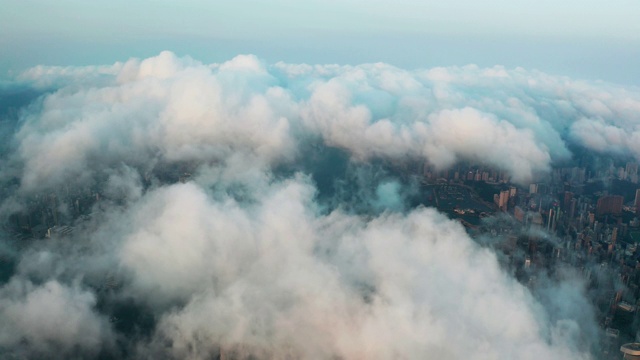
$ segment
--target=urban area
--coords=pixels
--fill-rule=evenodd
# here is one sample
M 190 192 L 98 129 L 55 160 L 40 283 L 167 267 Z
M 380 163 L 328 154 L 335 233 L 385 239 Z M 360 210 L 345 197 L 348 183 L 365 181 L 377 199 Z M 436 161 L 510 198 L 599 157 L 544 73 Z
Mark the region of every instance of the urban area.
M 628 162 L 619 166 L 612 164 L 604 170 L 591 170 L 588 166 L 556 168 L 545 181 L 532 183 L 527 187 L 512 184 L 507 174 L 487 167 L 477 166 L 461 166 L 444 171 L 437 171 L 426 165 L 424 169 L 423 196 L 426 205 L 434 206 L 461 222 L 478 241 L 492 247 L 501 254 L 502 265 L 508 268 L 520 282 L 535 291 L 539 274 L 551 277 L 564 275 L 560 269 L 569 267 L 582 276 L 597 313 L 603 336 L 599 351 L 602 359 L 636 358 L 640 353 L 640 322 L 638 310 L 640 291 L 640 220 L 640 188 L 637 162 Z

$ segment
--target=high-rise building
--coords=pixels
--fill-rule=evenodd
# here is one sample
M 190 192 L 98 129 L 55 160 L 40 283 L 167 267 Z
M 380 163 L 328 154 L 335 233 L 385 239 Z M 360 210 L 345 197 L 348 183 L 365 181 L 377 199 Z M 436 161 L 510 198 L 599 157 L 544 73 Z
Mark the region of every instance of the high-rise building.
M 516 206 L 514 210 L 514 216 L 519 222 L 523 222 L 525 214 L 521 207 L 517 206 Z
M 631 179 L 631 178 L 636 176 L 638 171 L 638 163 L 636 162 L 627 162 L 626 165 L 625 169 L 626 177 L 627 179 Z
M 575 183 L 582 184 L 585 180 L 585 173 L 586 169 L 584 168 L 574 167 L 576 168 L 572 168 L 571 175 L 571 181 Z
M 620 350 L 624 355 L 623 359 L 632 360 L 640 360 L 640 343 L 628 343 L 621 346 Z
M 504 190 L 500 192 L 499 199 L 499 204 L 498 204 L 501 211 L 507 211 L 507 207 L 509 199 L 509 190 Z
M 563 204 L 563 208 L 565 212 L 569 212 L 570 211 L 570 207 L 573 199 L 573 193 L 568 191 L 565 191 L 564 195 Z
M 577 205 L 577 201 L 574 197 L 571 201 L 568 213 L 570 215 L 568 215 L 570 219 L 574 219 L 575 217 Z
M 636 191 L 634 203 L 634 206 L 636 214 L 640 214 L 640 189 L 637 189 Z
M 608 196 L 603 196 L 598 199 L 596 208 L 597 216 L 610 215 L 608 214 L 615 215 L 620 215 L 622 212 L 623 201 L 624 201 L 623 197 L 618 195 L 606 195 Z

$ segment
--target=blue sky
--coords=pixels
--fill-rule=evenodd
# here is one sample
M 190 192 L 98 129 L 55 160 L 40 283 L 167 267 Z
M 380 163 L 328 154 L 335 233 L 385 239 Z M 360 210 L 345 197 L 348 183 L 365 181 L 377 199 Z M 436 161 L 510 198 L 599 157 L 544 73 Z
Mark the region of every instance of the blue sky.
M 539 0 L 436 1 L 326 0 L 237 0 L 233 1 L 103 0 L 82 1 L 76 0 L 0 0 L 0 65 L 0 72 L 17 71 L 36 64 L 73 65 L 108 63 L 133 57 L 147 57 L 168 49 L 207 62 L 223 61 L 240 53 L 252 53 L 270 62 L 342 63 L 385 62 L 407 68 L 476 64 L 483 66 L 501 65 L 541 70 L 554 74 L 640 85 L 640 21 L 640 0 L 567 0 L 563 1 Z

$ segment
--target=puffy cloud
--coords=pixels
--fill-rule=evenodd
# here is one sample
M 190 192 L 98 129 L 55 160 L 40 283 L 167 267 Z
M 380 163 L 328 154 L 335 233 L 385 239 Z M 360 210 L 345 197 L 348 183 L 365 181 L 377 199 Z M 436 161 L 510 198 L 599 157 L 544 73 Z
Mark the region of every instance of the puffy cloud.
M 475 244 L 460 225 L 429 209 L 418 209 L 405 216 L 386 213 L 371 219 L 335 212 L 321 216 L 312 200 L 313 189 L 303 177 L 270 186 L 257 204 L 242 207 L 232 199 L 213 203 L 204 191 L 193 184 L 177 185 L 157 190 L 130 216 L 138 227 L 122 244 L 119 256 L 132 275 L 132 290 L 153 305 L 159 299 L 187 300 L 184 307 L 164 312 L 151 342 L 139 348 L 139 354 L 170 354 L 176 358 L 207 358 L 221 351 L 239 356 L 320 358 L 463 358 L 472 352 L 476 358 L 489 359 L 505 356 L 512 358 L 588 358 L 570 343 L 552 335 L 566 318 L 548 321 L 549 317 L 527 290 L 501 271 L 494 253 Z
M 574 138 L 585 146 L 600 152 L 618 154 L 624 155 L 629 153 L 637 158 L 640 154 L 640 129 L 638 124 L 627 126 L 618 126 L 606 122 L 601 119 L 586 118 L 582 118 L 571 125 L 571 133 Z
M 355 159 L 386 158 L 421 158 L 442 168 L 460 160 L 478 160 L 509 171 L 517 181 L 526 182 L 538 173 L 547 171 L 553 162 L 570 156 L 566 143 L 571 140 L 596 151 L 624 153 L 640 157 L 634 134 L 639 119 L 640 95 L 637 91 L 606 84 L 592 84 L 520 69 L 508 70 L 501 67 L 482 69 L 474 66 L 407 71 L 382 64 L 351 66 L 318 66 L 279 64 L 268 67 L 252 56 L 239 56 L 223 64 L 207 66 L 189 58 L 178 58 L 168 51 L 155 57 L 143 60 L 135 59 L 108 67 L 54 68 L 38 67 L 23 73 L 22 80 L 60 84 L 60 89 L 45 97 L 40 107 L 25 116 L 25 123 L 17 135 L 20 161 L 24 162 L 23 189 L 37 189 L 62 182 L 70 177 L 93 176 L 86 171 L 103 162 L 125 162 L 135 166 L 149 166 L 149 157 L 161 162 L 188 161 L 222 161 L 232 155 L 256 160 L 254 166 L 268 166 L 295 158 L 300 140 L 320 137 L 326 144 L 346 149 Z
M 105 320 L 94 313 L 93 309 L 96 304 L 96 298 L 92 293 L 82 290 L 77 286 L 69 287 L 52 280 L 38 286 L 19 278 L 15 278 L 0 289 L 0 352 L 7 356 L 50 356 L 56 358 L 62 358 L 68 356 L 95 356 L 102 347 L 109 344 L 111 334 Z
M 416 129 L 425 137 L 424 152 L 428 158 L 441 168 L 449 167 L 457 161 L 457 157 L 468 159 L 478 162 L 488 161 L 510 172 L 516 182 L 525 182 L 533 178 L 533 174 L 549 171 L 550 155 L 546 148 L 537 144 L 533 131 L 526 129 L 518 129 L 512 124 L 503 120 L 497 120 L 491 115 L 482 113 L 472 108 L 465 108 L 460 110 L 444 110 L 438 114 L 434 114 L 428 126 Z
M 157 297 L 172 300 L 190 296 L 201 289 L 209 287 L 221 281 L 220 276 L 227 272 L 234 273 L 253 259 L 244 259 L 239 255 L 252 249 L 246 234 L 252 223 L 250 217 L 240 211 L 238 205 L 229 201 L 221 204 L 214 204 L 209 201 L 207 195 L 191 183 L 159 190 L 157 194 L 150 195 L 139 207 L 131 219 L 135 228 L 134 232 L 126 236 L 120 256 L 123 265 L 134 273 L 134 281 L 137 287 L 151 298 Z M 241 254 L 233 254 L 236 250 Z
M 80 90 L 65 88 L 46 97 L 39 112 L 28 116 L 18 135 L 20 157 L 25 161 L 22 182 L 25 190 L 39 189 L 57 185 L 73 177 L 89 177 L 106 164 L 126 163 L 141 168 L 153 166 L 153 161 L 222 161 L 231 156 L 241 156 L 260 159 L 262 164 L 280 161 L 292 155 L 294 142 L 287 117 L 293 105 L 287 93 L 268 84 L 272 79 L 253 72 L 254 68 L 233 65 L 247 62 L 245 58 L 234 59 L 220 67 L 220 71 L 214 76 L 207 67 L 197 64 L 188 67 L 170 53 L 163 53 L 156 58 L 126 63 L 117 78 L 109 86 L 84 88 Z M 259 90 L 235 82 L 243 77 Z

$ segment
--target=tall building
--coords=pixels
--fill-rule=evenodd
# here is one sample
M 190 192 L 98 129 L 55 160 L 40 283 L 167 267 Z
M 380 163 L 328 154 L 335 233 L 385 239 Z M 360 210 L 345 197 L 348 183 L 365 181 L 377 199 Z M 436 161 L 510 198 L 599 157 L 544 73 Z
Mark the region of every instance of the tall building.
M 619 179 L 626 180 L 626 173 L 624 168 L 621 167 L 617 169 L 617 176 Z
M 577 205 L 577 201 L 574 197 L 571 201 L 570 206 L 568 212 L 569 219 L 574 219 L 575 217 Z
M 573 199 L 573 193 L 568 191 L 565 191 L 564 195 L 563 204 L 563 208 L 565 212 L 569 212 L 570 211 L 570 207 Z
M 621 346 L 620 350 L 624 355 L 623 359 L 632 360 L 640 360 L 640 343 L 629 343 Z
M 517 206 L 516 206 L 514 210 L 514 216 L 519 222 L 523 222 L 525 214 L 521 207 Z
M 499 197 L 499 201 L 498 205 L 501 211 L 507 211 L 507 207 L 509 199 L 509 190 L 503 190 L 502 192 L 501 190 Z
M 606 195 L 608 196 L 603 196 L 598 199 L 596 208 L 597 216 L 610 215 L 620 215 L 622 212 L 623 201 L 623 197 L 618 195 Z
M 638 163 L 636 162 L 627 162 L 626 164 L 625 171 L 627 180 L 628 179 L 630 179 L 636 176 L 637 176 L 638 168 Z
M 571 175 L 571 181 L 575 183 L 582 184 L 585 180 L 585 173 L 586 169 L 585 168 L 581 168 L 575 167 L 576 168 L 572 168 Z
M 634 206 L 636 214 L 640 214 L 640 189 L 637 189 L 636 191 L 634 203 Z

